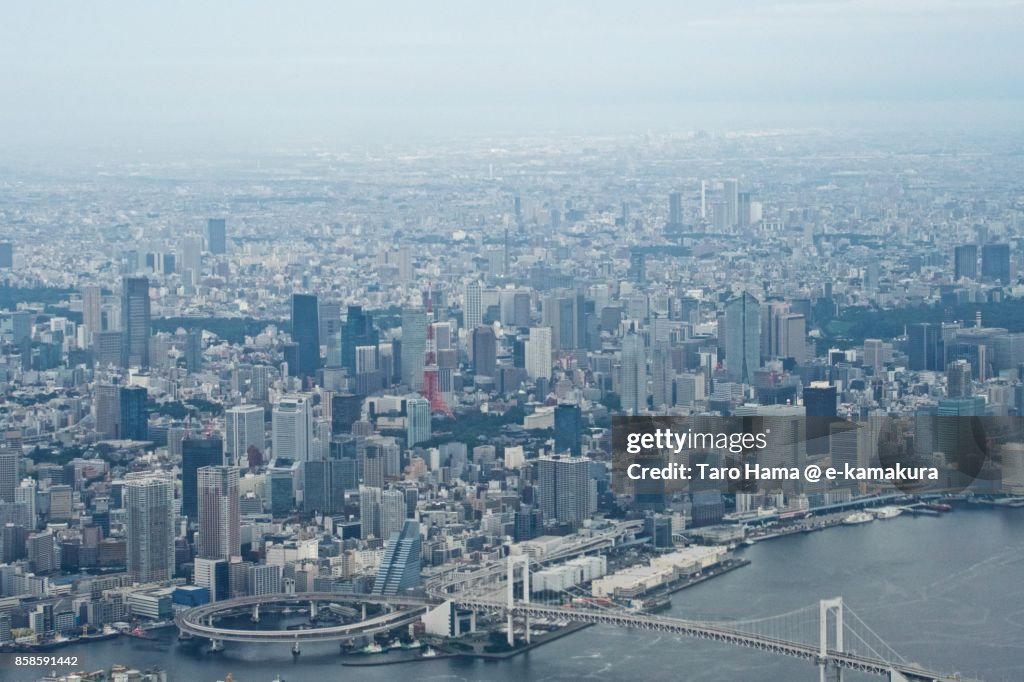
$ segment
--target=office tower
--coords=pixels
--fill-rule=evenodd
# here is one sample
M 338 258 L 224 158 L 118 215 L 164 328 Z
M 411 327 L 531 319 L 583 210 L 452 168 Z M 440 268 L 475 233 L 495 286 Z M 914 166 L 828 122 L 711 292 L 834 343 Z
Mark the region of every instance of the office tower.
M 197 557 L 194 561 L 194 585 L 205 588 L 209 591 L 210 601 L 214 602 L 230 598 L 230 568 L 227 560 L 218 558 L 204 557 Z
M 911 370 L 921 371 L 925 370 L 932 371 L 939 371 L 943 365 L 943 344 L 939 326 L 931 323 L 919 323 L 908 326 L 908 365 Z
M 673 390 L 674 372 L 672 362 L 670 342 L 664 340 L 657 340 L 653 343 L 651 356 L 652 392 L 652 402 L 655 410 L 663 410 L 674 404 Z
M 556 405 L 554 413 L 555 451 L 559 453 L 569 452 L 575 457 L 582 456 L 582 435 L 583 425 L 581 408 L 576 404 L 563 404 Z
M 90 285 L 82 288 L 83 324 L 85 331 L 87 344 L 92 345 L 94 335 L 99 332 L 103 332 L 102 317 L 102 295 L 101 288 L 96 285 Z
M 199 534 L 197 546 L 197 555 L 204 558 L 227 559 L 240 554 L 239 470 L 235 467 L 221 465 L 201 467 L 197 473 Z
M 226 463 L 236 466 L 245 466 L 249 448 L 254 447 L 261 453 L 266 449 L 265 436 L 264 408 L 260 405 L 245 404 L 232 407 L 225 411 L 225 429 L 224 454 Z
M 763 466 L 776 467 L 798 467 L 802 469 L 806 463 L 807 447 L 807 421 L 805 408 L 791 405 L 768 405 L 757 407 L 757 416 L 763 417 L 761 429 L 765 436 L 767 444 L 760 454 L 759 461 Z M 824 423 L 828 420 L 816 420 Z M 823 445 L 827 447 L 827 442 Z
M 397 595 L 421 585 L 421 577 L 420 573 L 422 557 L 420 530 L 419 522 L 408 518 L 403 523 L 400 531 L 393 533 L 387 541 L 384 556 L 379 567 L 373 588 L 373 595 Z
M 175 538 L 173 497 L 173 482 L 166 479 L 153 477 L 127 480 L 124 487 L 125 497 L 127 548 L 127 570 L 132 581 L 137 583 L 169 581 L 173 576 L 175 566 L 174 543 Z
M 400 490 L 391 489 L 382 491 L 381 498 L 380 527 L 380 538 L 386 540 L 391 538 L 393 533 L 400 533 L 406 518 L 406 507 L 405 494 Z
M 121 438 L 121 387 L 113 384 L 97 384 L 94 389 L 94 415 L 96 432 L 103 439 L 113 440 Z
M 380 516 L 381 512 L 382 490 L 379 486 L 359 486 L 359 504 L 361 528 L 361 539 L 380 538 L 381 521 Z
M 124 335 L 119 331 L 103 331 L 94 333 L 92 337 L 94 362 L 101 367 L 120 367 L 123 361 Z
M 669 193 L 669 213 L 668 224 L 672 227 L 677 227 L 683 225 L 682 193 L 677 191 Z
M 1008 244 L 987 244 L 982 247 L 981 259 L 982 263 L 982 278 L 1006 284 L 1010 284 L 1010 248 Z
M 497 346 L 496 339 L 493 329 L 488 326 L 479 326 L 472 331 L 473 359 L 474 373 L 479 376 L 491 377 L 495 376 Z
M 885 361 L 885 350 L 883 341 L 880 339 L 865 339 L 863 345 L 864 355 L 863 368 L 871 368 L 875 376 L 880 375 Z
M 837 391 L 836 387 L 825 382 L 811 382 L 811 384 L 803 389 L 803 400 L 805 413 L 808 418 L 806 427 L 807 447 L 808 454 L 824 454 L 828 452 L 829 445 L 830 425 L 837 416 Z
M 738 192 L 737 226 L 742 227 L 747 227 L 752 223 L 751 206 L 751 197 L 749 192 Z
M 16 501 L 16 490 L 19 484 L 20 478 L 20 456 L 17 452 L 5 451 L 0 451 L 0 502 L 12 503 Z
M 958 281 L 963 278 L 972 279 L 977 279 L 977 266 L 978 254 L 976 245 L 969 244 L 954 247 L 954 281 Z
M 479 282 L 472 282 L 466 286 L 464 295 L 463 316 L 463 327 L 471 331 L 482 325 L 483 321 L 482 293 L 482 289 Z
M 296 368 L 289 368 L 293 376 L 308 377 L 315 375 L 320 366 L 319 329 L 319 309 L 316 295 L 306 294 L 293 294 L 291 298 L 291 327 L 292 338 L 298 347 L 298 362 Z
M 14 491 L 14 503 L 24 505 L 26 520 L 24 525 L 28 528 L 33 529 L 36 527 L 37 515 L 37 506 L 36 502 L 37 492 L 37 482 L 33 479 L 23 479 Z M 4 462 L 0 461 L 0 486 L 4 485 L 2 481 L 4 475 L 2 471 L 3 463 Z M 0 454 L 0 459 L 4 456 Z M 0 493 L 2 495 L 7 493 Z
M 630 252 L 629 278 L 634 282 L 642 284 L 646 282 L 646 254 L 638 249 Z
M 726 211 L 725 220 L 727 227 L 734 227 L 738 225 L 739 212 L 738 181 L 735 179 L 727 179 L 722 181 L 724 201 Z
M 552 347 L 561 350 L 573 350 L 581 345 L 582 318 L 584 301 L 582 296 L 551 296 L 544 300 L 542 310 L 542 325 L 551 329 L 552 339 Z
M 760 366 L 760 331 L 759 302 L 747 292 L 731 300 L 726 304 L 724 321 L 725 325 L 724 343 L 726 368 L 731 378 L 736 382 L 752 383 L 754 373 Z
M 122 351 L 122 366 L 127 367 L 148 367 L 150 363 L 149 350 L 151 321 L 149 287 L 149 280 L 145 277 L 125 276 L 122 282 L 121 313 L 121 330 L 123 334 Z
M 186 370 L 190 373 L 195 373 L 201 371 L 203 365 L 202 352 L 202 334 L 201 330 L 195 329 L 191 329 L 186 332 L 184 353 L 186 366 Z
M 327 366 L 340 366 L 340 347 L 337 342 L 342 329 L 341 316 L 341 303 L 329 302 L 320 302 L 318 307 L 319 329 L 319 344 L 328 347 L 333 353 L 329 351 L 327 355 Z
M 529 337 L 525 345 L 525 369 L 530 379 L 536 379 L 540 378 L 547 379 L 551 377 L 552 357 L 552 332 L 550 327 L 534 327 L 529 329 Z
M 623 338 L 622 342 L 620 362 L 621 380 L 621 408 L 626 415 L 638 415 L 647 409 L 647 374 L 646 357 L 643 339 L 631 328 Z
M 357 488 L 355 461 L 350 459 L 329 459 L 325 460 L 310 460 L 303 463 L 304 509 L 308 512 L 320 512 L 326 514 L 341 513 L 344 509 L 344 496 L 345 490 Z
M 270 469 L 267 474 L 269 481 L 270 503 L 269 507 L 273 517 L 279 518 L 289 516 L 294 508 L 294 480 L 292 468 L 274 468 Z
M 119 389 L 119 403 L 120 433 L 118 437 L 125 440 L 148 441 L 148 422 L 147 401 L 148 393 L 146 388 L 139 386 L 126 386 Z
M 411 447 L 419 443 L 429 440 L 431 436 L 431 411 L 429 401 L 424 398 L 417 397 L 406 400 L 407 418 L 407 446 Z
M 970 363 L 964 360 L 956 360 L 948 365 L 946 372 L 947 378 L 947 398 L 968 398 L 973 395 L 972 380 L 972 367 Z
M 226 220 L 222 218 L 208 219 L 207 224 L 207 242 L 209 252 L 215 255 L 221 255 L 226 253 Z
M 281 566 L 275 565 L 260 564 L 248 567 L 248 580 L 249 594 L 252 596 L 261 596 L 281 593 L 282 589 L 281 584 Z
M 202 272 L 202 238 L 196 234 L 190 234 L 184 236 L 182 240 L 181 255 L 182 276 L 184 281 L 192 286 L 197 286 Z
M 802 364 L 806 359 L 806 323 L 804 315 L 786 312 L 774 318 L 773 330 L 775 357 L 794 359 L 798 364 Z
M 193 522 L 198 519 L 198 470 L 203 467 L 223 465 L 223 442 L 217 438 L 203 439 L 188 437 L 181 442 L 182 456 L 182 495 L 181 514 L 188 517 Z
M 538 502 L 546 523 L 556 521 L 577 528 L 596 510 L 596 487 L 592 489 L 593 480 L 590 475 L 590 459 L 585 457 L 561 457 L 556 455 L 541 457 L 536 461 Z
M 305 396 L 291 396 L 281 398 L 272 410 L 272 456 L 300 462 L 310 458 L 310 446 L 312 439 L 312 418 L 310 406 Z
M 0 269 L 13 269 L 13 244 L 9 241 L 0 242 Z
M 55 571 L 59 568 L 58 553 L 55 541 L 55 537 L 51 531 L 29 534 L 26 539 L 26 550 L 31 570 L 38 574 L 47 574 Z
M 356 348 L 370 346 L 377 346 L 379 341 L 379 335 L 373 323 L 371 315 L 363 310 L 360 306 L 349 306 L 342 330 L 341 365 L 348 370 L 349 376 L 353 376 L 357 373 L 356 356 Z
M 418 391 L 422 387 L 427 343 L 427 315 L 424 309 L 403 309 L 401 315 L 402 327 L 400 368 L 401 372 L 401 382 L 414 391 Z

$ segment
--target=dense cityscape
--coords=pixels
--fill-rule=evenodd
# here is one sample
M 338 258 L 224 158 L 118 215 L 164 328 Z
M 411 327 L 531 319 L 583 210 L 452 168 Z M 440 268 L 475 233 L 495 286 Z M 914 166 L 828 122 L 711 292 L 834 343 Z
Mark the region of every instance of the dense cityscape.
M 691 487 L 653 500 L 612 486 L 612 418 L 619 416 L 771 416 L 811 430 L 807 417 L 830 417 L 844 427 L 800 435 L 773 462 L 878 463 L 878 418 L 910 417 L 903 444 L 914 461 L 948 466 L 944 487 L 963 501 L 1008 507 L 1024 505 L 1024 452 L 1016 420 L 971 472 L 936 418 L 1014 417 L 1024 405 L 1024 287 L 1019 278 L 1024 248 L 1020 142 L 999 137 L 839 136 L 812 129 L 559 139 L 468 139 L 454 146 L 294 151 L 241 160 L 125 161 L 52 173 L 4 171 L 0 177 L 2 389 L 0 471 L 0 642 L 14 652 L 41 651 L 179 625 L 179 646 L 225 647 L 182 630 L 182 613 L 218 602 L 303 593 L 366 596 L 361 611 L 338 605 L 301 627 L 333 627 L 392 610 L 379 598 L 435 598 L 477 571 L 501 571 L 512 556 L 536 563 L 526 594 L 654 611 L 675 588 L 743 566 L 742 545 L 774 536 L 912 511 L 945 513 L 950 503 L 923 503 L 887 481 L 761 483 L 741 491 Z M 477 612 L 437 601 L 380 641 L 431 652 L 510 653 L 530 641 L 530 625 L 487 616 Z M 373 653 L 373 635 L 338 639 L 352 653 Z

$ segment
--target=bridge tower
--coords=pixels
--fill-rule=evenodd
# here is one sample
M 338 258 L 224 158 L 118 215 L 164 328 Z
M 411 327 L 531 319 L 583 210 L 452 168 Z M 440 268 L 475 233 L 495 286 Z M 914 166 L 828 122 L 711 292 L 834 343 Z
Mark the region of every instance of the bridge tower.
M 513 611 L 515 607 L 514 585 L 516 568 L 521 567 L 523 579 L 523 603 L 530 604 L 530 580 L 529 555 L 508 555 L 507 564 L 507 640 L 510 647 L 514 646 L 514 620 Z M 524 620 L 526 642 L 530 644 L 530 629 L 529 616 L 525 615 Z
M 843 617 L 843 601 L 841 597 L 831 599 L 824 599 L 819 601 L 819 652 L 818 661 L 820 682 L 826 682 L 826 676 L 829 647 L 829 618 L 830 614 L 834 615 L 835 631 L 834 637 L 835 643 L 835 651 L 844 652 L 843 636 L 844 632 Z M 836 667 L 836 682 L 843 682 L 843 669 Z

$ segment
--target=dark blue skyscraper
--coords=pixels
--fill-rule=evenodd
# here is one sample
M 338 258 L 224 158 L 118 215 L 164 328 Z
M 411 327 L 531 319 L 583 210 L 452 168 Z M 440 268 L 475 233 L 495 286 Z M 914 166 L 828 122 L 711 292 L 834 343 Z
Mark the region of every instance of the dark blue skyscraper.
M 346 368 L 351 376 L 356 375 L 356 348 L 360 346 L 376 346 L 379 340 L 378 333 L 373 324 L 372 317 L 369 313 L 363 311 L 362 306 L 349 306 L 344 324 L 342 328 L 341 365 Z
M 421 582 L 420 572 L 421 564 L 421 543 L 419 522 L 407 518 L 403 524 L 401 531 L 393 533 L 388 541 L 373 587 L 373 594 L 382 595 L 396 595 L 419 586 Z
M 292 338 L 298 346 L 297 370 L 293 372 L 297 376 L 307 377 L 315 374 L 320 365 L 319 330 L 318 316 L 319 312 L 317 296 L 308 294 L 293 294 L 291 302 L 291 314 Z
M 554 415 L 555 449 L 557 453 L 570 452 L 575 458 L 582 455 L 582 417 L 580 408 L 576 405 L 568 404 L 560 404 L 555 407 Z
M 200 467 L 223 465 L 223 441 L 219 439 L 201 439 L 187 438 L 182 441 L 182 514 L 194 522 L 198 517 L 198 491 L 197 472 Z
M 148 416 L 146 406 L 148 393 L 146 388 L 138 386 L 129 386 L 120 388 L 119 395 L 120 438 L 127 440 L 134 440 L 143 441 L 148 440 Z
M 149 280 L 145 277 L 124 277 L 122 284 L 121 317 L 121 330 L 124 335 L 122 349 L 122 364 L 126 367 L 148 367 L 150 362 L 149 351 L 151 317 L 149 291 Z
M 1010 281 L 1010 249 L 1008 244 L 988 244 L 982 247 L 982 278 L 997 281 L 1007 285 Z
M 207 235 L 208 249 L 212 254 L 219 255 L 226 253 L 226 220 L 222 219 L 209 219 L 207 226 Z

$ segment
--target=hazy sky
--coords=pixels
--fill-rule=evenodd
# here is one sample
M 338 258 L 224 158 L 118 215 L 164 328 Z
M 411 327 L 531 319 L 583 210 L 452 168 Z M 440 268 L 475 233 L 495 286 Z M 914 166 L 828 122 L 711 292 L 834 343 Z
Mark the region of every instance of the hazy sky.
M 1024 118 L 1024 0 L 736 0 L 656 2 L 444 1 L 358 3 L 208 0 L 204 2 L 9 2 L 0 11 L 0 135 L 9 142 L 47 140 L 133 143 L 154 140 L 294 140 L 369 135 L 381 139 L 410 135 L 541 130 L 614 131 L 743 125 L 839 125 L 852 120 L 1007 122 Z

